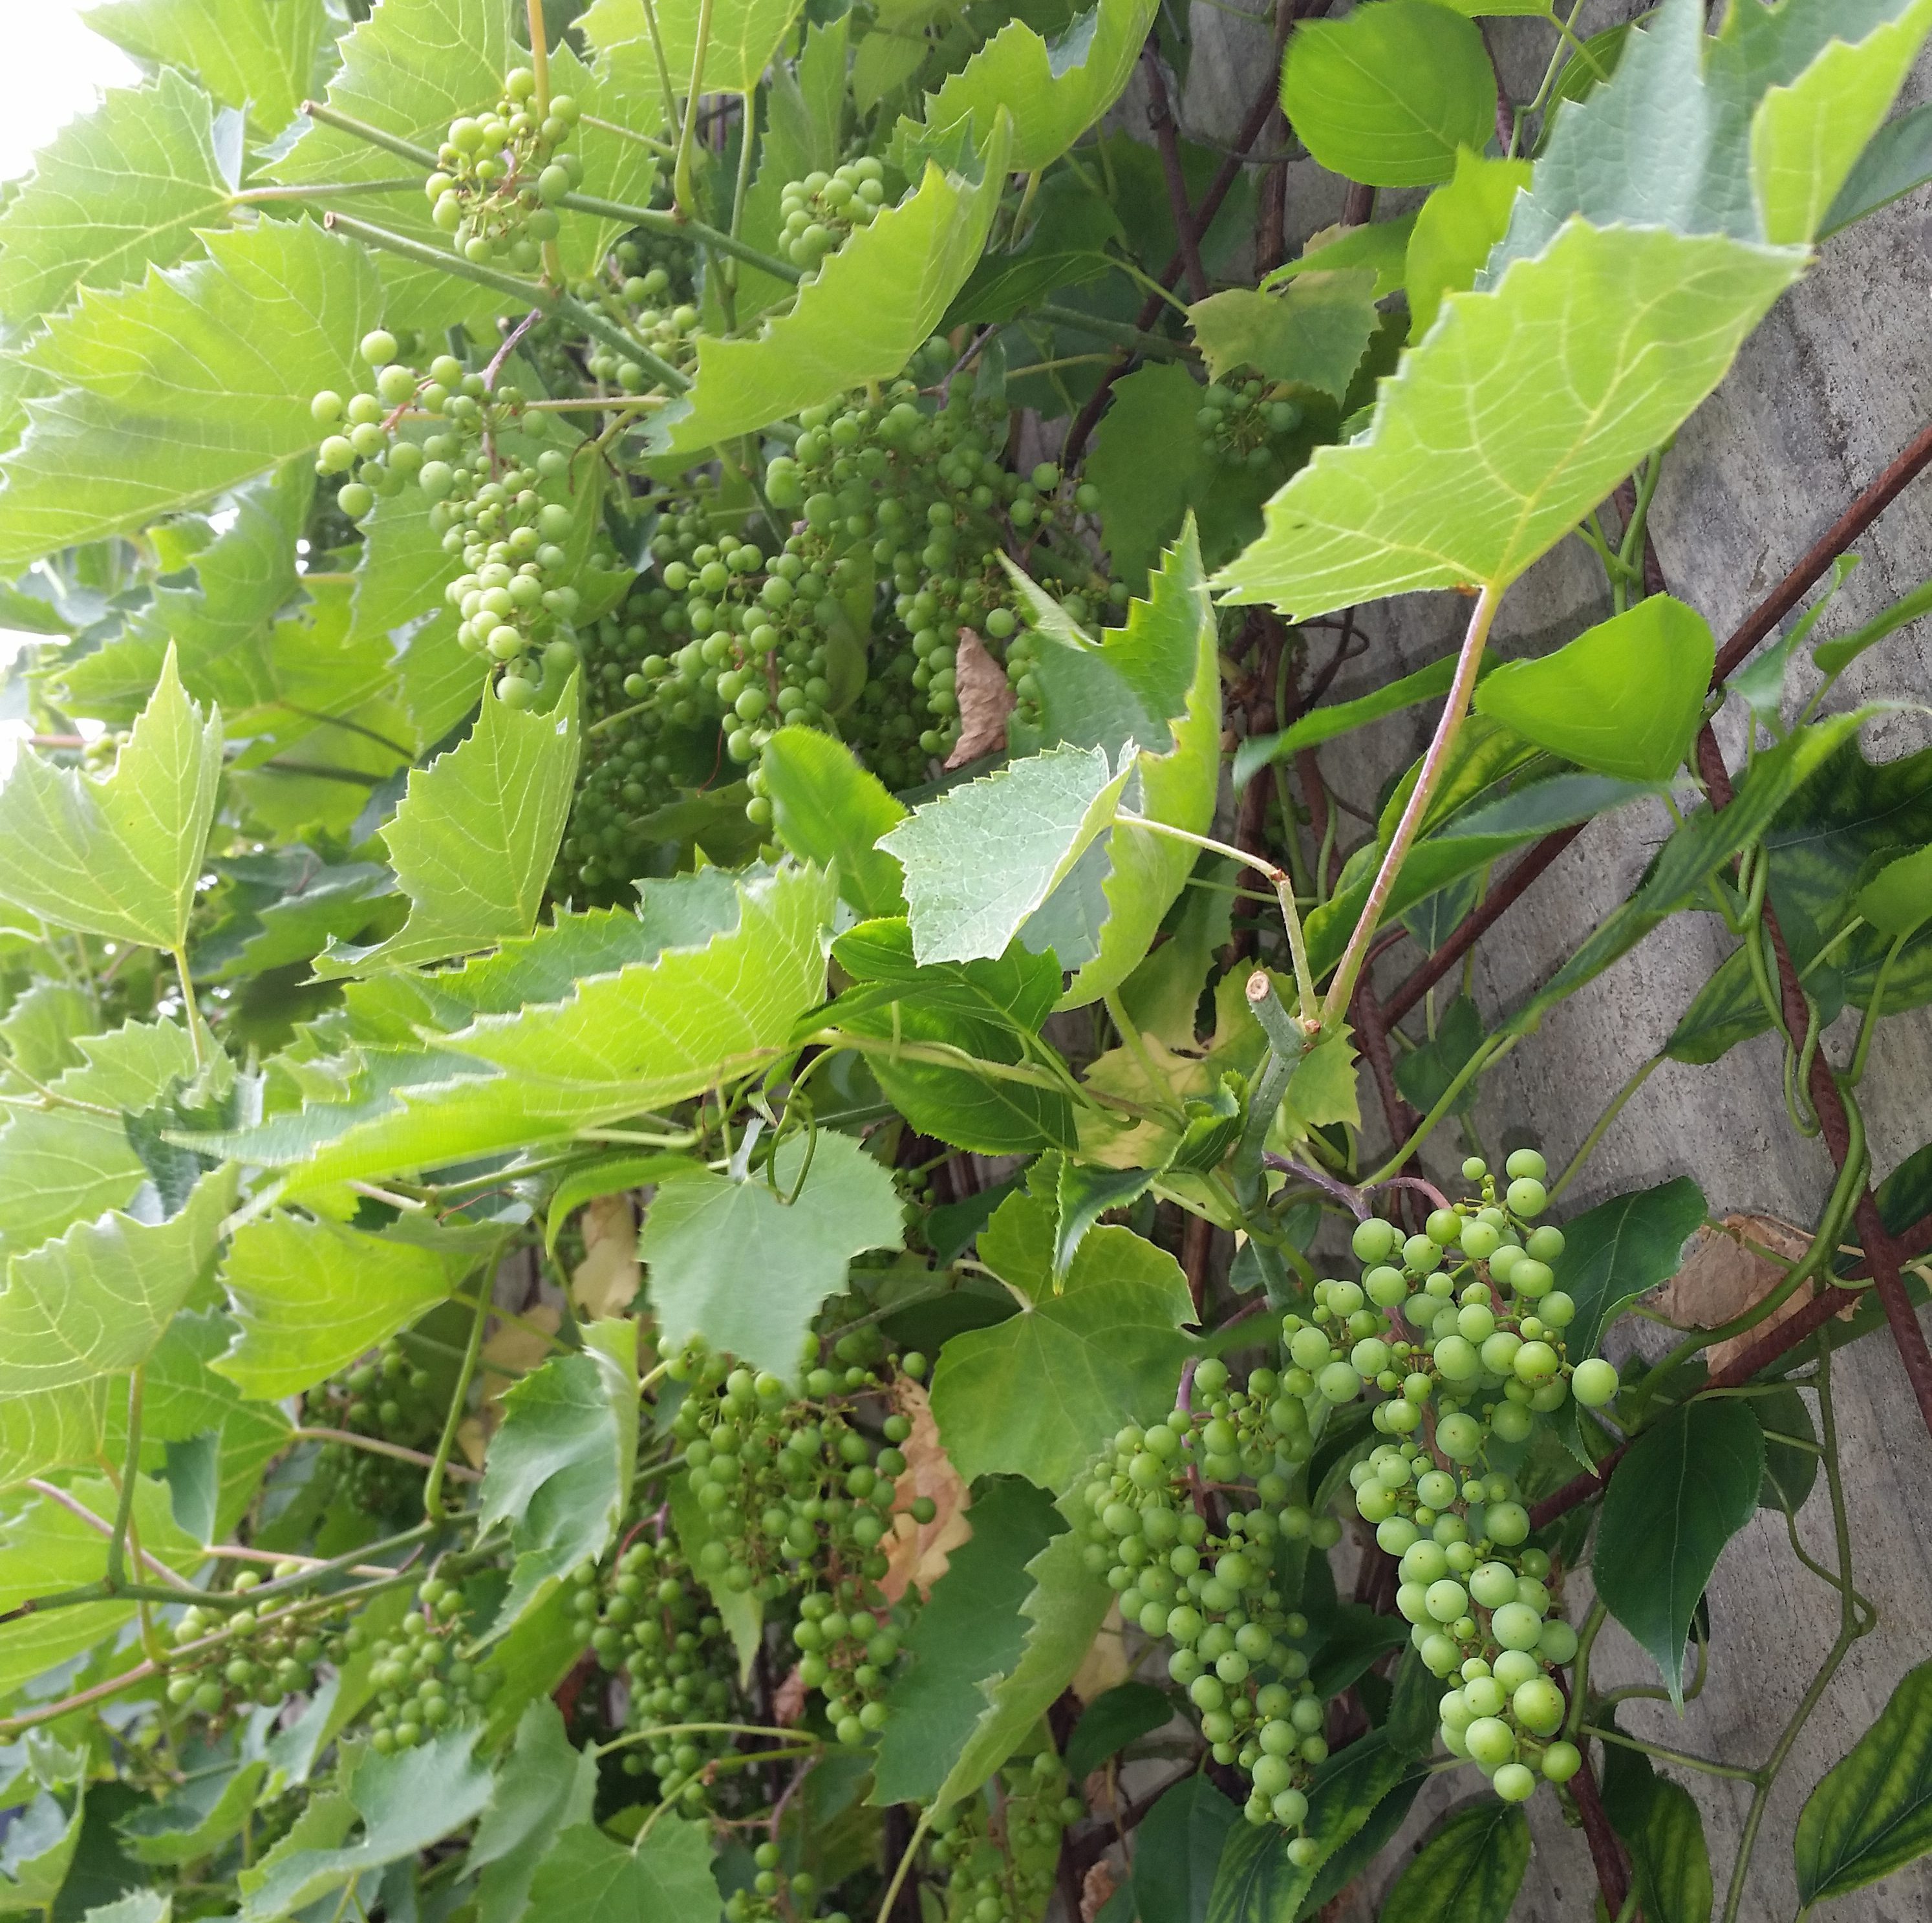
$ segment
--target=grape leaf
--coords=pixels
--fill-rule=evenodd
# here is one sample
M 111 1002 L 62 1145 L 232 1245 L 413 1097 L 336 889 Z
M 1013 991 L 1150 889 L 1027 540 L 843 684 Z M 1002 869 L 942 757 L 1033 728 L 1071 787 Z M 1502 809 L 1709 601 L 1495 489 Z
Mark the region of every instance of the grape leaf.
M 1383 1923 L 1504 1923 L 1526 1870 L 1530 1854 L 1528 1828 L 1520 1808 L 1487 1796 L 1438 1822 L 1389 1893 L 1382 1910 Z
M 150 1109 L 175 1082 L 193 1074 L 194 1048 L 184 1027 L 163 1022 L 127 1024 L 104 1036 L 82 1036 L 75 1042 L 81 1060 L 50 1079 L 56 1100 L 50 1107 L 16 1110 L 0 1130 L 0 1162 L 8 1170 L 8 1182 L 0 1188 L 0 1246 L 17 1253 L 64 1231 L 73 1222 L 129 1206 L 148 1177 L 148 1168 L 128 1138 L 124 1117 Z
M 1450 178 L 1459 148 L 1483 149 L 1494 132 L 1497 85 L 1480 32 L 1470 22 L 1426 0 L 1375 0 L 1338 21 L 1302 21 L 1290 39 L 1282 74 L 1282 104 L 1295 134 L 1322 166 L 1347 178 L 1384 188 L 1427 185 Z
M 238 1916 L 248 1923 L 270 1923 L 355 1882 L 363 1873 L 415 1854 L 476 1818 L 488 1803 L 491 1784 L 490 1772 L 472 1755 L 478 1732 L 473 1726 L 434 1736 L 416 1747 L 385 1756 L 362 1750 L 346 1773 L 346 1798 L 312 1799 L 308 1808 L 311 1816 L 334 1801 L 346 1805 L 332 1825 L 336 1834 L 319 1847 L 297 1827 L 238 1878 L 243 1901 Z M 362 1836 L 352 1844 L 343 1842 L 349 1826 L 341 1815 L 362 1819 Z
M 836 900 L 826 878 L 810 871 L 788 870 L 727 886 L 740 913 L 710 939 L 629 962 L 606 958 L 580 981 L 545 982 L 520 1009 L 520 979 L 543 974 L 547 960 L 580 944 L 580 919 L 541 932 L 517 953 L 502 1012 L 486 1013 L 436 1046 L 399 1046 L 362 1048 L 349 1066 L 342 1100 L 316 1100 L 245 1130 L 176 1138 L 206 1151 L 290 1169 L 292 1192 L 344 1180 L 447 1165 L 485 1153 L 555 1138 L 692 1094 L 772 1060 L 788 1043 L 798 1017 L 820 999 L 825 975 L 821 936 Z M 500 980 L 499 957 L 476 967 L 483 981 Z M 468 970 L 440 980 L 460 983 Z
M 29 424 L 22 442 L 5 457 L 0 499 L 0 574 L 8 574 L 49 551 L 136 529 L 154 517 L 206 499 L 316 443 L 310 398 L 320 388 L 355 389 L 354 345 L 378 316 L 376 277 L 362 250 L 303 219 L 203 236 L 207 254 L 110 293 L 88 290 L 21 351 L 29 370 L 60 391 L 26 403 Z
M 1715 644 L 1704 617 L 1672 596 L 1648 597 L 1546 656 L 1504 664 L 1479 684 L 1474 706 L 1531 741 L 1586 768 L 1630 782 L 1667 782 L 1681 765 L 1699 725 L 1714 658 Z
M 1296 382 L 1325 392 L 1339 403 L 1346 394 L 1378 318 L 1372 300 L 1373 275 L 1367 270 L 1298 277 L 1277 295 L 1239 287 L 1213 295 L 1187 310 L 1195 335 L 1216 380 L 1232 371 L 1250 366 L 1270 381 Z
M 880 1740 L 870 1802 L 879 1804 L 932 1799 L 988 1706 L 980 1685 L 1004 1677 L 1019 1664 L 1024 1650 L 1026 1624 L 1021 1612 L 1036 1586 L 1028 1568 L 1063 1526 L 1046 1495 L 1018 1478 L 1000 1478 L 981 1486 L 968 1512 L 971 1535 L 951 1553 L 950 1566 L 914 1623 L 904 1646 L 908 1661 L 896 1677 L 886 1700 L 890 1714 Z
M 1505 587 L 1564 536 L 1648 451 L 1668 437 L 1720 380 L 1747 334 L 1804 265 L 1803 252 L 1646 229 L 1598 230 L 1572 221 L 1538 258 L 1513 262 L 1492 290 L 1450 295 L 1435 326 L 1386 382 L 1367 434 L 1343 445 L 1326 446 L 1268 503 L 1264 536 L 1216 577 L 1234 602 L 1270 602 L 1302 619 L 1387 595 L 1448 586 Z
M 568 814 L 579 752 L 575 676 L 550 711 L 516 711 L 500 700 L 484 699 L 474 730 L 455 748 L 410 776 L 404 800 L 382 834 L 400 885 L 412 903 L 408 920 L 398 932 L 375 947 L 356 949 L 333 940 L 315 963 L 320 977 L 438 961 L 530 933 L 535 923 Z
M 1130 758 L 1113 773 L 1105 749 L 1064 746 L 1014 762 L 992 775 L 952 788 L 917 809 L 877 844 L 902 864 L 916 958 L 922 964 L 995 958 L 1108 828 L 1136 766 Z
M 1610 1198 L 1566 1224 L 1564 1246 L 1554 1264 L 1557 1287 L 1570 1296 L 1577 1311 L 1566 1336 L 1570 1353 L 1580 1360 L 1597 1352 L 1604 1330 L 1627 1306 L 1676 1273 L 1684 1244 L 1704 1222 L 1708 1206 L 1702 1191 L 1691 1178 L 1682 1177 L 1656 1187 Z
M 108 90 L 94 112 L 68 122 L 51 144 L 36 154 L 33 173 L 0 214 L 0 250 L 4 251 L 0 320 L 19 328 L 63 308 L 80 285 L 106 289 L 139 278 L 148 266 L 170 266 L 194 249 L 194 229 L 216 224 L 227 206 L 230 190 L 215 148 L 212 103 L 178 73 L 165 67 L 148 88 Z
M 630 1847 L 614 1841 L 592 1822 L 562 1830 L 536 1870 L 530 1887 L 529 1914 L 557 1923 L 680 1923 L 708 1915 L 720 1900 L 712 1876 L 710 1833 L 706 1823 L 673 1816 L 659 1819 Z
M 664 1341 L 676 1347 L 694 1336 L 788 1382 L 797 1380 L 801 1342 L 823 1301 L 844 1288 L 851 1258 L 866 1250 L 902 1246 L 903 1210 L 890 1175 L 853 1137 L 826 1130 L 818 1134 L 806 1163 L 807 1140 L 796 1133 L 779 1145 L 770 1174 L 776 1190 L 761 1174 L 740 1180 L 700 1169 L 662 1184 L 649 1208 L 639 1242 L 639 1255 L 650 1266 L 649 1293 Z
M 1837 194 L 1820 226 L 1818 238 L 1826 238 L 1892 203 L 1932 179 L 1932 105 L 1917 106 L 1887 122 L 1871 140 Z
M 570 1743 L 555 1702 L 543 1696 L 524 1711 L 468 1853 L 467 1865 L 480 1870 L 476 1897 L 478 1923 L 520 1923 L 536 1870 L 559 1832 L 590 1822 L 596 1787 L 596 1760 L 590 1749 L 578 1751 Z
M 1376 274 L 1372 296 L 1378 301 L 1405 286 L 1406 252 L 1420 210 L 1359 226 L 1330 226 L 1312 236 L 1300 254 L 1264 275 L 1260 285 L 1268 290 L 1306 272 L 1369 269 Z
M 128 1853 L 140 1863 L 178 1866 L 212 1856 L 242 1830 L 259 1802 L 269 1766 L 266 1758 L 255 1758 L 232 1769 L 199 1772 L 164 1802 L 138 1807 L 117 1826 Z
M 1025 1567 L 1034 1586 L 1019 1609 L 1028 1624 L 1018 1664 L 1005 1676 L 983 1680 L 980 1686 L 988 1706 L 956 1758 L 934 1800 L 942 1807 L 974 1792 L 1025 1740 L 1066 1686 L 1092 1646 L 1113 1598 L 1106 1583 L 1084 1566 L 1079 1532 L 1069 1527 L 1054 1534 Z
M 704 85 L 706 92 L 746 92 L 759 80 L 801 8 L 802 0 L 712 0 L 706 41 Z M 602 65 L 656 100 L 658 94 L 656 60 L 638 0 L 594 0 L 577 23 L 589 42 L 603 57 Z M 674 85 L 688 82 L 705 11 L 697 0 L 666 0 L 655 9 L 667 64 Z
M 80 1840 L 86 1810 L 84 1788 L 77 1788 L 70 1813 L 52 1792 L 43 1792 L 11 1820 L 0 1843 L 0 1914 L 35 1911 L 50 1918 L 55 1901 L 65 1883 Z
M 0 794 L 0 896 L 56 925 L 172 950 L 182 946 L 220 778 L 222 736 L 218 713 L 206 718 L 185 697 L 170 652 L 151 699 L 109 774 L 98 777 L 52 766 L 32 752 L 22 752 Z
M 1658 1663 L 1673 1704 L 1681 1702 L 1684 1644 L 1694 1612 L 1725 1544 L 1755 1514 L 1763 1468 L 1763 1431 L 1749 1410 L 1734 1401 L 1694 1401 L 1672 1410 L 1635 1439 L 1617 1466 L 1604 1497 L 1592 1566 L 1600 1598 L 1610 1611 Z
M 355 1229 L 340 1223 L 281 1214 L 245 1222 L 235 1232 L 220 1274 L 239 1324 L 236 1341 L 214 1367 L 252 1399 L 266 1401 L 298 1393 L 338 1372 L 448 1298 L 476 1259 L 466 1249 L 444 1251 Z
M 1932 1662 L 1908 1671 L 1874 1724 L 1814 1788 L 1799 1817 L 1794 1839 L 1798 1886 L 1807 1906 L 1870 1884 L 1932 1849 Z
M 852 236 L 801 288 L 794 307 L 748 340 L 700 338 L 695 384 L 689 395 L 656 413 L 650 443 L 657 452 L 691 455 L 872 380 L 894 377 L 936 327 L 982 253 L 1005 173 L 1011 124 L 1003 120 L 978 156 L 976 178 L 928 164 L 918 190 Z
M 486 1531 L 506 1522 L 515 1560 L 491 1633 L 499 1636 L 548 1596 L 571 1571 L 600 1557 L 614 1538 L 629 1498 L 638 1445 L 637 1323 L 628 1318 L 608 1318 L 584 1326 L 583 1351 L 552 1358 L 512 1386 L 503 1398 L 502 1424 L 490 1442 L 479 1502 L 479 1528 Z
M 11 1257 L 0 1302 L 0 1487 L 54 1466 L 92 1461 L 101 1445 L 108 1397 L 148 1357 L 212 1258 L 223 1220 L 236 1192 L 232 1169 L 205 1177 L 178 1215 L 154 1224 L 116 1213 L 74 1228 L 30 1254 Z
M 1468 289 L 1506 230 L 1517 192 L 1530 184 L 1532 169 L 1526 160 L 1485 158 L 1466 148 L 1458 152 L 1454 178 L 1431 194 L 1416 215 L 1406 254 L 1402 275 L 1411 316 L 1409 339 L 1419 341 L 1428 332 L 1448 292 Z
M 1232 776 L 1235 788 L 1240 788 L 1262 767 L 1288 759 L 1298 752 L 1423 701 L 1438 698 L 1448 692 L 1454 680 L 1456 658 L 1450 655 L 1354 699 L 1314 709 L 1280 732 L 1245 738 L 1237 748 Z
M 904 904 L 897 863 L 875 846 L 880 838 L 904 818 L 905 809 L 837 739 L 819 730 L 790 727 L 775 731 L 762 753 L 765 791 L 772 806 L 772 832 L 794 856 L 829 869 L 836 865 L 841 896 L 865 918 L 902 914 Z
M 1148 1420 L 1168 1408 L 1190 1341 L 1179 1331 L 1196 1316 L 1184 1277 L 1171 1256 L 1122 1227 L 1096 1227 L 1082 1239 L 1058 1293 L 1052 1273 L 1055 1211 L 1051 1202 L 1018 1194 L 1004 1202 L 980 1238 L 980 1255 L 1022 1300 L 1021 1312 L 995 1324 L 956 1334 L 944 1346 L 932 1378 L 932 1403 L 950 1456 L 968 1481 L 984 1473 L 1015 1473 L 1054 1491 L 1066 1488 L 1122 1422 Z
M 191 70 L 210 94 L 226 106 L 248 109 L 261 133 L 272 135 L 286 127 L 308 92 L 336 27 L 325 0 L 110 0 L 110 4 L 90 8 L 84 16 L 86 25 L 143 62 Z
M 1196 1773 L 1168 1790 L 1148 1811 L 1137 1839 L 1131 1886 L 1137 1913 L 1152 1923 L 1204 1923 L 1220 1863 L 1241 1816 L 1239 1809 L 1203 1774 Z
M 1002 107 L 1012 117 L 1013 146 L 1005 166 L 1015 172 L 1038 172 L 1059 158 L 1119 97 L 1130 76 L 1156 10 L 1155 0 L 1098 0 L 1085 11 L 1077 14 L 1051 45 L 1025 19 L 1011 18 L 924 102 L 926 137 L 944 137 L 971 122 L 975 137 L 982 142 L 992 132 Z

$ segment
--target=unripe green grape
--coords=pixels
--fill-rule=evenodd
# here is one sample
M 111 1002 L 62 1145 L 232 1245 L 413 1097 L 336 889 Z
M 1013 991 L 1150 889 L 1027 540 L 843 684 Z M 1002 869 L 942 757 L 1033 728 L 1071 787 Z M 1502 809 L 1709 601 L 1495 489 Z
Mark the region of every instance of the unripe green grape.
M 1537 1150 L 1525 1148 L 1511 1152 L 1505 1161 L 1505 1173 L 1510 1179 L 1526 1178 L 1542 1180 L 1547 1174 L 1547 1166 L 1544 1157 Z
M 1588 1408 L 1602 1407 L 1612 1400 L 1619 1388 L 1619 1377 L 1615 1366 L 1602 1358 L 1592 1358 L 1577 1365 L 1570 1379 L 1570 1388 L 1578 1402 Z
M 1462 1733 L 1469 1756 L 1479 1763 L 1495 1770 L 1510 1762 L 1516 1752 L 1516 1739 L 1508 1724 L 1496 1716 L 1481 1716 L 1469 1724 Z
M 1582 1764 L 1582 1754 L 1575 1745 L 1564 1740 L 1551 1744 L 1544 1752 L 1540 1765 L 1541 1772 L 1546 1779 L 1557 1785 L 1568 1781 L 1576 1774 Z
M 1547 1204 L 1547 1192 L 1541 1180 L 1526 1177 L 1510 1181 L 1505 1196 L 1510 1210 L 1520 1217 L 1529 1218 L 1539 1214 Z
M 1508 1762 L 1497 1768 L 1491 1780 L 1497 1795 L 1505 1802 L 1514 1803 L 1526 1802 L 1535 1792 L 1536 1776 L 1528 1767 L 1520 1762 Z
M 370 488 L 359 481 L 345 483 L 337 492 L 337 505 L 342 514 L 350 520 L 358 520 L 374 507 L 375 497 Z
M 363 336 L 359 348 L 360 357 L 371 367 L 380 368 L 394 360 L 398 352 L 398 344 L 394 335 L 386 329 L 376 328 Z

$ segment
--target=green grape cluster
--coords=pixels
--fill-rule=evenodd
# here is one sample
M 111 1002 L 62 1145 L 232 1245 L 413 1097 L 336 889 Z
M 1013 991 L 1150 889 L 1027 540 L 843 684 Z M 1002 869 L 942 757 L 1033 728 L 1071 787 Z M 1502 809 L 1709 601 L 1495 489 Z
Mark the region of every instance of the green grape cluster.
M 560 224 L 554 204 L 581 184 L 582 161 L 564 146 L 579 120 L 577 103 L 568 95 L 556 95 L 539 112 L 536 76 L 530 68 L 519 67 L 506 74 L 502 96 L 492 110 L 453 121 L 424 186 L 434 220 L 468 260 L 484 266 L 502 260 L 517 272 L 532 272 L 540 263 L 542 244 L 556 238 Z
M 797 1919 L 815 1916 L 814 1900 L 818 1894 L 818 1880 L 807 1870 L 786 1876 L 782 1870 L 782 1853 L 778 1844 L 768 1840 L 758 1844 L 753 1852 L 754 1877 L 751 1888 L 734 1892 L 724 1903 L 723 1911 L 727 1923 L 796 1923 Z M 827 1912 L 820 1923 L 851 1923 L 844 1911 Z
M 628 1699 L 625 1726 L 636 1732 L 665 1730 L 624 1750 L 621 1768 L 629 1777 L 656 1776 L 660 1798 L 697 1811 L 708 1803 L 705 1767 L 732 1747 L 730 1732 L 682 1729 L 674 1726 L 730 1721 L 736 1659 L 730 1638 L 673 1538 L 654 1540 L 646 1534 L 625 1546 L 601 1581 L 579 1580 L 572 1600 L 601 1666 L 626 1678 Z
M 692 1384 L 672 1424 L 683 1446 L 690 1486 L 710 1528 L 697 1564 L 707 1579 L 770 1604 L 796 1592 L 799 1617 L 793 1630 L 802 1683 L 823 1695 L 827 1718 L 840 1742 L 855 1744 L 884 1726 L 886 1695 L 903 1640 L 904 1609 L 890 1604 L 876 1586 L 890 1566 L 883 1546 L 907 1462 L 898 1447 L 910 1433 L 906 1418 L 890 1414 L 880 1422 L 878 1442 L 860 1425 L 857 1399 L 885 1387 L 884 1342 L 869 1327 L 840 1336 L 832 1350 L 838 1369 L 821 1364 L 806 1371 L 803 1397 L 794 1399 L 777 1377 L 731 1366 L 728 1358 L 704 1349 L 674 1360 Z M 929 1498 L 909 1505 L 914 1521 L 930 1521 L 935 1511 Z
M 1302 424 L 1301 407 L 1288 398 L 1281 385 L 1251 378 L 1240 381 L 1216 381 L 1205 388 L 1196 420 L 1203 445 L 1218 464 L 1231 468 L 1262 470 L 1278 459 L 1276 442 Z
M 304 1420 L 311 1426 L 334 1428 L 419 1451 L 434 1445 L 445 1416 L 430 1392 L 431 1377 L 392 1338 L 349 1371 L 306 1392 Z M 354 1508 L 370 1514 L 386 1516 L 420 1506 L 424 1470 L 418 1465 L 341 1442 L 322 1443 L 318 1460 Z
M 1298 1472 L 1314 1449 L 1308 1411 L 1272 1369 L 1255 1369 L 1244 1389 L 1233 1387 L 1224 1363 L 1208 1358 L 1195 1370 L 1192 1391 L 1202 1407 L 1178 1407 L 1162 1423 L 1121 1429 L 1087 1487 L 1086 1562 L 1119 1594 L 1121 1618 L 1154 1640 L 1172 1643 L 1168 1672 L 1187 1692 L 1216 1761 L 1239 1768 L 1250 1779 L 1249 1820 L 1298 1828 L 1307 1815 L 1306 1786 L 1314 1767 L 1328 1756 L 1323 1706 L 1308 1678 L 1307 1657 L 1293 1643 L 1307 1632 L 1306 1620 L 1288 1607 L 1274 1576 L 1279 1544 L 1300 1538 L 1324 1549 L 1340 1538 L 1338 1526 L 1290 1499 Z M 1315 1846 L 1298 1836 L 1290 1851 L 1312 1852 Z
M 812 272 L 855 230 L 869 226 L 886 200 L 884 166 L 876 158 L 867 154 L 842 164 L 830 173 L 815 170 L 800 180 L 787 183 L 781 191 L 781 250 L 798 266 Z
M 1046 1747 L 1031 1756 L 1012 1758 L 1000 1772 L 998 1798 L 991 1786 L 938 1813 L 932 1823 L 933 1860 L 947 1870 L 944 1898 L 946 1923 L 1040 1923 L 1054 1893 L 1055 1874 L 1064 1830 L 1086 1814 L 1084 1803 L 1071 1790 L 1064 1765 L 1054 1750 Z
M 458 1652 L 458 1619 L 464 1608 L 460 1592 L 434 1575 L 418 1586 L 413 1606 L 394 1634 L 369 1641 L 370 1675 L 378 1690 L 368 1718 L 371 1748 L 380 1754 L 412 1748 L 443 1728 L 482 1711 L 500 1680 L 495 1670 L 472 1663 Z
M 170 1658 L 165 1693 L 169 1702 L 211 1718 L 244 1706 L 274 1706 L 314 1688 L 318 1664 L 340 1657 L 339 1612 L 285 1604 L 259 1613 L 251 1607 L 202 1609 L 190 1604 L 173 1624 L 169 1634 L 180 1655 Z M 260 1571 L 244 1568 L 231 1582 L 231 1594 L 244 1597 L 263 1584 Z M 298 1574 L 303 1564 L 288 1561 L 274 1564 L 271 1576 L 279 1580 Z

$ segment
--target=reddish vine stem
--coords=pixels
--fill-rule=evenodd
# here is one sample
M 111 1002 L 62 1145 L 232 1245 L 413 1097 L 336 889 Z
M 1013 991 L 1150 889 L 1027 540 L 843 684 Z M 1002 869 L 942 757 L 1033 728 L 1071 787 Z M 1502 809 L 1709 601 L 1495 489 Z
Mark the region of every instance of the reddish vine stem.
M 1198 302 L 1208 297 L 1208 284 L 1200 252 L 1200 230 L 1190 207 L 1179 146 L 1178 134 L 1160 58 L 1152 38 L 1143 49 L 1142 63 L 1149 94 L 1148 122 L 1162 164 L 1170 208 L 1174 221 L 1179 250 L 1191 300 Z

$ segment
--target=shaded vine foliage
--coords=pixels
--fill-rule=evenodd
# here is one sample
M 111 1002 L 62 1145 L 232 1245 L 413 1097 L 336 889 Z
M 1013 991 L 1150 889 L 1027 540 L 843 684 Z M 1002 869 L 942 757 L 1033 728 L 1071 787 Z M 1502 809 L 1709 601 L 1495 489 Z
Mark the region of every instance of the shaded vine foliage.
M 1710 31 L 1694 0 L 1581 40 L 1565 16 L 1402 0 L 1278 8 L 1264 82 L 1229 152 L 1188 125 L 1192 34 L 1149 0 L 958 10 L 736 0 L 509 8 L 490 0 L 225 0 L 198 12 L 136 0 L 92 20 L 147 70 L 62 134 L 0 207 L 0 621 L 22 635 L 9 711 L 28 716 L 0 815 L 0 1912 L 428 1923 L 1303 1917 L 1360 1878 L 1385 1917 L 1480 1923 L 1517 1910 L 1532 1843 L 1580 1828 L 1609 1916 L 1738 1916 L 1793 1742 L 1877 1612 L 1858 1586 L 1832 1384 L 1882 1324 L 1932 1424 L 1924 1296 L 1932 1150 L 1875 1169 L 1858 1095 L 1879 1026 L 1932 996 L 1932 760 L 1869 759 L 1836 680 L 1932 605 L 1924 589 L 1854 622 L 1837 598 L 1865 530 L 1932 456 L 1922 433 L 1724 645 L 1663 578 L 1648 527 L 1674 437 L 1826 238 L 1932 176 L 1923 112 L 1887 118 L 1932 22 L 1920 0 L 1736 2 Z M 1808 1225 L 1721 1216 L 1695 1175 L 1574 1207 L 1594 1148 L 1661 1060 L 1708 1065 L 1759 1034 L 1783 1048 L 1790 1123 L 1829 1154 L 1829 1196 Z M 1475 1106 L 1486 1073 L 1666 920 L 1716 911 L 1730 952 L 1581 1144 L 1539 1144 Z M 1640 1719 L 1730 1659 L 1702 1598 L 1727 1543 L 1766 1507 L 1838 1602 L 1838 1633 L 1761 1761 L 1692 1755 Z M 1805 1800 L 1790 1870 L 1808 1909 L 1932 1849 L 1926 1666 Z M 1574 836 L 1626 808 L 1664 824 L 1638 886 L 1514 1006 L 1447 986 Z M 1496 614 L 1526 571 L 1570 540 L 1601 567 L 1600 607 L 1532 658 L 1492 660 Z M 1371 604 L 1448 590 L 1465 629 L 1454 655 L 1398 675 Z M 1713 1871 L 1696 1791 L 1706 1777 L 1748 1790 L 1742 1846 Z M 1360 730 L 1418 710 L 1428 747 L 1358 811 L 1382 775 Z M 1591 1658 L 1612 1616 L 1656 1665 L 1658 1684 L 1604 1688 Z M 1291 234 L 1288 169 L 1334 176 L 1344 220 Z M 1726 1238 L 1753 1287 L 1706 1315 L 1697 1279 Z M 1391 1842 L 1435 1773 L 1462 1798 L 1408 1852 Z M 1804 1505 L 1829 1512 L 1828 1559 L 1799 1541 Z

